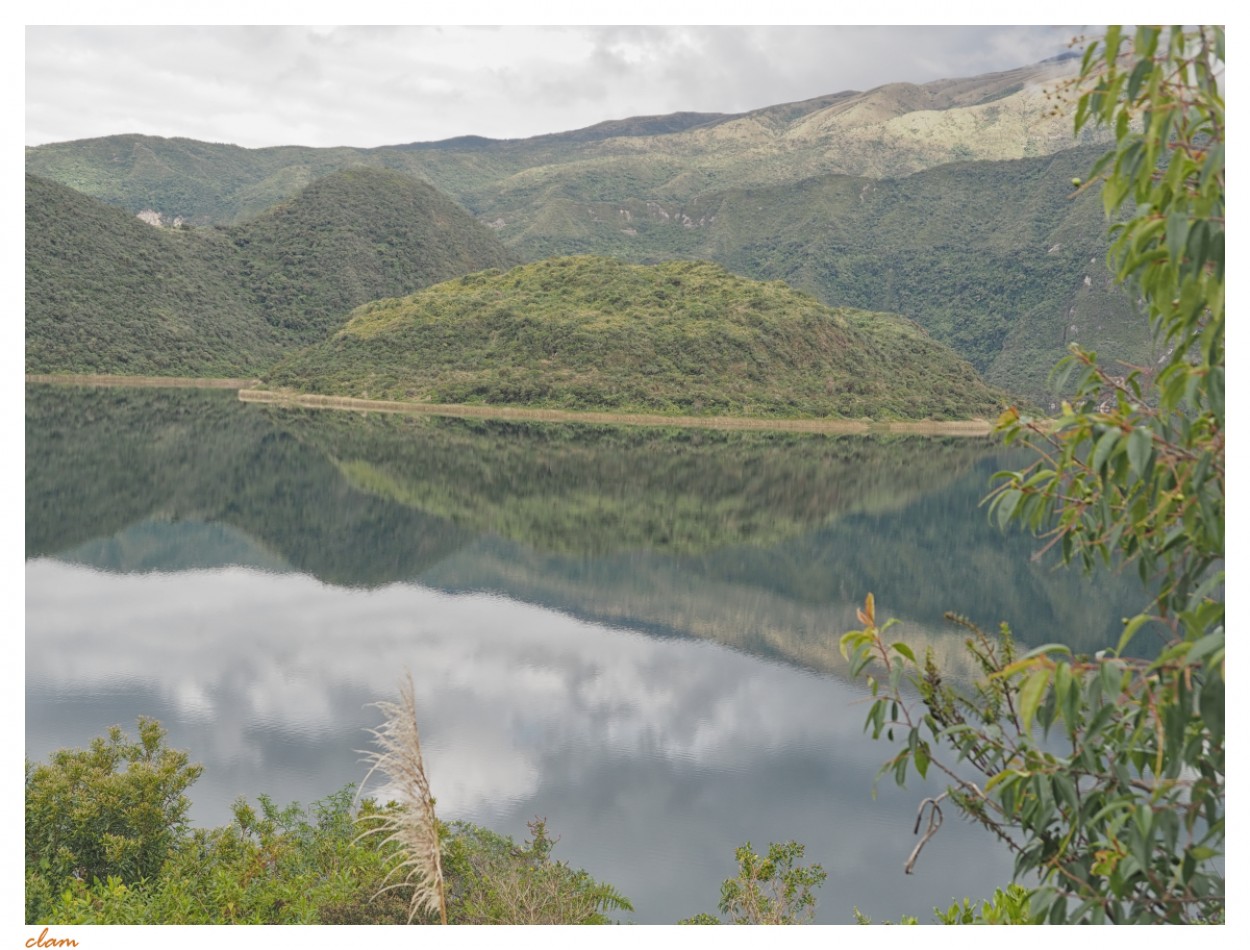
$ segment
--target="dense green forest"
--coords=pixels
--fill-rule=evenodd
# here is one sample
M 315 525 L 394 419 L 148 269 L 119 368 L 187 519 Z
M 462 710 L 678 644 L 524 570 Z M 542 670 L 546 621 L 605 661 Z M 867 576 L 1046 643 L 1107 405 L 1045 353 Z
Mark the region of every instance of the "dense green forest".
M 26 179 L 25 306 L 26 371 L 37 372 L 233 376 L 255 371 L 275 360 L 284 344 L 280 332 L 257 311 L 240 275 L 236 248 L 223 232 L 160 231 L 121 211 L 51 181 L 28 175 Z
M 446 278 L 514 261 L 490 232 L 429 186 L 406 176 L 381 170 L 352 169 L 321 179 L 293 199 L 238 227 L 222 229 L 156 228 L 56 183 L 28 175 L 26 187 L 26 369 L 35 373 L 113 373 L 127 375 L 243 376 L 257 374 L 289 349 L 319 339 L 344 320 L 351 307 L 377 298 L 408 293 Z
M 571 409 L 790 417 L 961 418 L 996 415 L 1006 400 L 983 385 L 969 366 L 910 322 L 896 316 L 833 309 L 778 282 L 760 283 L 738 278 L 716 265 L 695 261 L 633 266 L 602 257 L 562 258 L 449 281 L 403 299 L 373 302 L 356 310 L 346 326 L 326 341 L 286 358 L 264 377 L 268 385 L 331 395 L 447 403 L 516 404 Z

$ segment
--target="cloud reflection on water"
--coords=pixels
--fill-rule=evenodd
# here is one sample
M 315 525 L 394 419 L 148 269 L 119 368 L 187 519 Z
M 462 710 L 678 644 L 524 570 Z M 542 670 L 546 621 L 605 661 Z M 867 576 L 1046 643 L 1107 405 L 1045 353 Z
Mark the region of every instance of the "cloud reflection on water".
M 543 814 L 563 840 L 557 854 L 614 884 L 635 901 L 640 921 L 668 921 L 714 907 L 736 844 L 797 838 L 831 875 L 821 901 L 826 922 L 848 922 L 851 904 L 878 915 L 917 912 L 962 893 L 981 895 L 1009 879 L 1009 866 L 986 840 L 957 828 L 932 846 L 933 865 L 912 880 L 901 876 L 917 792 L 869 794 L 873 775 L 887 749 L 862 737 L 861 694 L 852 685 L 704 642 L 647 635 L 605 627 L 492 595 L 452 595 L 407 584 L 366 591 L 331 587 L 304 575 L 275 575 L 239 568 L 169 574 L 117 575 L 38 558 L 27 562 L 27 754 L 37 760 L 60 746 L 81 745 L 116 721 L 132 731 L 136 715 L 156 715 L 207 770 L 193 791 L 193 819 L 206 824 L 227 821 L 229 802 L 240 795 L 310 802 L 365 774 L 358 755 L 378 714 L 366 704 L 392 695 L 405 666 L 413 675 L 430 773 L 443 817 L 471 819 L 508 833 L 523 834 L 526 819 Z M 941 871 L 943 848 L 955 853 L 960 877 Z M 881 859 L 882 848 L 899 851 L 897 861 Z

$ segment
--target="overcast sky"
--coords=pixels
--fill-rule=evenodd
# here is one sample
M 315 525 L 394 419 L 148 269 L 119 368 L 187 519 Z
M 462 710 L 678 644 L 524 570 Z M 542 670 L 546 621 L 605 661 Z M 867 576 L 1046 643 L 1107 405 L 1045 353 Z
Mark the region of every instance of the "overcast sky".
M 678 111 L 735 112 L 851 89 L 867 89 L 889 82 L 969 76 L 1030 64 L 1064 51 L 1077 27 L 947 27 L 779 26 L 469 27 L 27 26 L 25 37 L 26 145 L 124 133 L 176 136 L 255 147 L 286 144 L 363 147 L 443 139 L 467 133 L 505 139 L 580 128 L 605 120 Z

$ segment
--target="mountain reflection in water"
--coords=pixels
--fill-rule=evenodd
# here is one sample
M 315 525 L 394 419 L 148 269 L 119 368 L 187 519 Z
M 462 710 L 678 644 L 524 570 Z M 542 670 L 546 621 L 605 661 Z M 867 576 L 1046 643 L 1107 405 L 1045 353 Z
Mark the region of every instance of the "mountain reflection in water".
M 928 847 L 915 878 L 900 874 L 922 786 L 870 796 L 874 772 L 888 750 L 862 736 L 861 690 L 842 680 L 835 642 L 868 590 L 913 640 L 955 658 L 960 640 L 940 620 L 948 608 L 984 621 L 1015 620 L 1025 641 L 1068 639 L 1078 649 L 1096 649 L 1132 603 L 1132 583 L 1085 579 L 1028 562 L 1032 539 L 996 532 L 976 505 L 1002 458 L 987 442 L 513 424 L 279 410 L 208 392 L 27 388 L 27 755 L 36 759 L 144 715 L 157 716 L 207 770 L 192 791 L 194 821 L 222 823 L 237 795 L 309 802 L 363 776 L 358 754 L 376 717 L 366 704 L 391 695 L 405 666 L 414 674 L 430 773 L 443 817 L 470 819 L 518 836 L 537 813 L 562 837 L 557 855 L 613 884 L 636 903 L 638 922 L 670 922 L 715 906 L 737 844 L 799 839 L 831 875 L 819 898 L 822 922 L 849 923 L 852 904 L 873 916 L 921 915 L 956 896 L 984 896 L 1011 878 L 1008 858 L 978 830 L 952 823 Z

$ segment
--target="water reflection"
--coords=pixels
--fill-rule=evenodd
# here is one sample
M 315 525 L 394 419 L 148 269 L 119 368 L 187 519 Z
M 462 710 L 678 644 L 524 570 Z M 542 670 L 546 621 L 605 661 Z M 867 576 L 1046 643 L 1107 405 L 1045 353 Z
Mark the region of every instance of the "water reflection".
M 39 759 L 56 747 L 83 744 L 110 724 L 154 714 L 208 768 L 194 790 L 194 819 L 218 824 L 238 794 L 310 802 L 363 775 L 357 753 L 376 717 L 365 705 L 391 694 L 404 666 L 414 673 L 431 771 L 442 811 L 520 836 L 536 813 L 563 836 L 559 852 L 634 899 L 640 920 L 666 922 L 714 907 L 736 845 L 798 838 L 830 873 L 820 919 L 848 923 L 851 904 L 874 916 L 920 915 L 958 895 L 984 895 L 1011 876 L 1005 856 L 976 830 L 948 823 L 914 879 L 901 876 L 918 791 L 869 793 L 884 748 L 862 738 L 858 690 L 842 681 L 835 636 L 854 625 L 854 606 L 872 589 L 883 612 L 903 618 L 902 636 L 954 660 L 961 651 L 940 615 L 949 608 L 992 623 L 1010 618 L 1025 641 L 1060 639 L 1093 650 L 1139 597 L 1131 580 L 1089 581 L 1030 563 L 1031 539 L 998 533 L 975 507 L 1001 457 L 981 441 L 860 438 L 504 424 L 288 411 L 238 403 L 228 393 L 27 388 L 27 754 Z
M 884 915 L 949 899 L 953 885 L 938 863 L 952 857 L 975 868 L 956 887 L 979 893 L 1004 879 L 1010 870 L 974 829 L 955 828 L 919 878 L 902 880 L 912 799 L 888 791 L 874 804 L 868 790 L 882 750 L 861 738 L 859 692 L 847 684 L 709 644 L 631 634 L 490 595 L 455 596 L 403 584 L 366 592 L 333 588 L 301 575 L 274 576 L 238 569 L 147 576 L 109 574 L 45 559 L 28 562 L 27 751 L 38 758 L 60 745 L 84 743 L 107 722 L 131 723 L 142 712 L 168 723 L 172 741 L 209 765 L 193 794 L 195 821 L 221 822 L 233 797 L 265 791 L 279 800 L 309 800 L 364 774 L 356 753 L 376 716 L 365 704 L 394 692 L 397 670 L 411 668 L 420 704 L 428 764 L 443 813 L 518 834 L 536 813 L 550 818 L 565 857 L 613 883 L 635 900 L 641 921 L 670 921 L 713 906 L 737 843 L 799 838 L 830 873 L 821 919 L 847 923 L 850 904 Z

